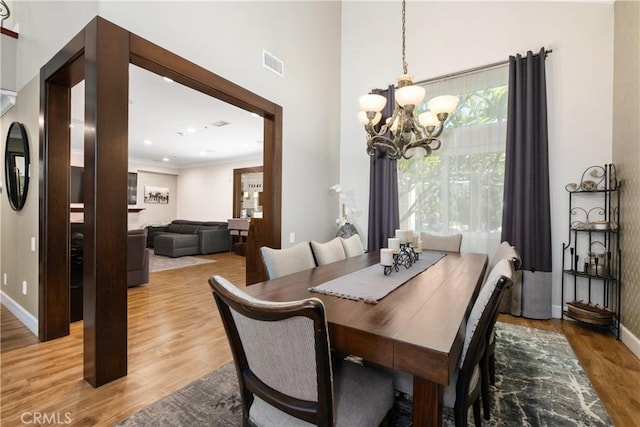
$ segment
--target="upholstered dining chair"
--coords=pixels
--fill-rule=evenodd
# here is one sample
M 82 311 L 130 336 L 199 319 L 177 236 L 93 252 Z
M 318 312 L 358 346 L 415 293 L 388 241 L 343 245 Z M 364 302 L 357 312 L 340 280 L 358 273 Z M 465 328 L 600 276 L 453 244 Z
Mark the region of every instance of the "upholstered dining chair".
M 469 406 L 473 406 L 474 422 L 477 427 L 481 425 L 480 403 L 482 362 L 485 354 L 488 330 L 493 327 L 494 319 L 497 315 L 499 303 L 505 288 L 512 284 L 512 269 L 509 261 L 501 260 L 491 271 L 477 298 L 467 321 L 464 344 L 459 363 L 459 370 L 455 371 L 450 385 L 446 387 L 443 396 L 443 406 L 454 409 L 456 427 L 467 426 L 467 413 Z
M 490 400 L 491 396 L 490 391 L 489 384 L 495 385 L 495 344 L 496 340 L 495 325 L 499 313 L 502 312 L 505 302 L 511 303 L 511 296 L 512 292 L 519 292 L 516 287 L 521 288 L 521 271 L 520 273 L 521 260 L 520 256 L 515 248 L 505 241 L 498 247 L 491 258 L 490 265 L 491 269 L 501 261 L 506 260 L 509 262 L 512 270 L 512 285 L 505 290 L 500 302 L 497 310 L 491 322 L 491 326 L 488 331 L 487 339 L 487 343 L 482 365 L 482 393 L 483 413 L 486 420 L 490 420 Z
M 321 300 L 314 298 L 290 302 L 268 302 L 253 298 L 220 276 L 213 276 L 209 281 L 232 351 L 238 379 L 242 404 L 244 426 L 376 426 L 385 419 L 394 402 L 393 379 L 385 373 L 346 361 L 332 361 L 329 348 L 328 331 L 324 305 Z
M 422 249 L 431 250 L 437 250 L 451 252 L 460 252 L 461 243 L 462 239 L 462 234 L 456 234 L 448 236 L 441 236 L 430 234 L 431 233 L 422 232 L 421 235 L 422 245 Z
M 483 358 L 485 354 L 487 331 L 495 321 L 498 305 L 505 289 L 512 284 L 512 271 L 509 261 L 503 260 L 492 269 L 484 283 L 475 301 L 467 321 L 463 351 L 449 384 L 444 390 L 443 397 L 443 406 L 454 409 L 456 427 L 467 425 L 467 414 L 469 407 L 473 405 L 474 420 L 476 427 L 481 425 L 480 401 L 482 384 L 481 377 Z M 394 376 L 395 386 L 398 391 L 412 395 L 413 391 L 412 377 L 407 373 L 391 370 Z
M 275 249 L 264 246 L 260 248 L 263 263 L 269 279 L 273 279 L 308 269 L 316 267 L 315 261 L 308 242 L 302 242 L 287 249 Z
M 311 241 L 311 246 L 315 260 L 318 266 L 327 264 L 346 259 L 344 248 L 340 238 L 337 237 L 325 243 L 322 243 Z
M 341 242 L 345 253 L 346 258 L 350 258 L 356 256 L 364 254 L 364 248 L 361 240 L 358 234 L 355 234 L 347 238 L 341 238 Z

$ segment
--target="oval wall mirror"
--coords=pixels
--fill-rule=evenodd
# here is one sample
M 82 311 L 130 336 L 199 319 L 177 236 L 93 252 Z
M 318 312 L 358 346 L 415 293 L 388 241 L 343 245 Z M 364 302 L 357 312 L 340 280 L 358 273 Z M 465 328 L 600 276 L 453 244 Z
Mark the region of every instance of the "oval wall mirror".
M 29 168 L 30 162 L 28 138 L 25 127 L 20 122 L 13 122 L 9 128 L 6 141 L 5 156 L 5 180 L 7 188 L 7 193 L 10 204 L 13 209 L 17 211 L 22 209 L 26 200 L 29 182 Z

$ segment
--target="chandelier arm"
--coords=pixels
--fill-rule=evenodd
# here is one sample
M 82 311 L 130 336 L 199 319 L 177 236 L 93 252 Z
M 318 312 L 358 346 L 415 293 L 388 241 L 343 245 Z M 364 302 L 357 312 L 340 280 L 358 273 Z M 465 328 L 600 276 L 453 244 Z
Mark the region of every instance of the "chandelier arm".
M 388 126 L 387 124 L 383 125 L 380 130 L 380 131 L 377 132 L 372 124 L 366 124 L 365 126 L 365 130 L 367 134 L 368 137 L 371 137 L 382 136 L 388 132 L 389 131 Z
M 397 148 L 394 144 L 393 141 L 386 137 L 382 136 L 375 136 L 368 139 L 367 144 L 367 151 L 369 155 L 375 154 L 377 148 L 382 146 L 387 148 L 388 150 L 385 155 L 391 159 L 397 159 L 400 153 Z

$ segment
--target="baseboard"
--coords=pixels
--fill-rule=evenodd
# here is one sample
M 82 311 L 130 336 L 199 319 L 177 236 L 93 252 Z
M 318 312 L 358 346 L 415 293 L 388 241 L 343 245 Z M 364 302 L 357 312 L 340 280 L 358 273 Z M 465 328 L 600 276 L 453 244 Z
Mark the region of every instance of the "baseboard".
M 0 303 L 3 305 L 19 320 L 38 338 L 38 319 L 26 310 L 18 303 L 5 293 L 0 290 Z
M 620 338 L 623 343 L 629 348 L 634 355 L 640 359 L 640 338 L 637 337 L 629 330 L 623 325 L 621 323 L 620 328 Z
M 552 305 L 552 318 L 561 318 L 562 312 L 562 307 L 559 305 Z

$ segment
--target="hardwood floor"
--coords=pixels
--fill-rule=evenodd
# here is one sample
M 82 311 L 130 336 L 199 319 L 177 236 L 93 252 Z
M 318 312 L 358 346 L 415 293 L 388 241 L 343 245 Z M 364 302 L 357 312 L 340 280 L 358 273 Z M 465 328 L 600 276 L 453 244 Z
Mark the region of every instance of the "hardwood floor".
M 47 417 L 51 425 L 56 420 L 80 426 L 112 425 L 231 360 L 231 356 L 223 329 L 207 282 L 210 275 L 219 274 L 239 285 L 245 284 L 244 258 L 229 253 L 208 256 L 216 263 L 152 273 L 149 284 L 128 290 L 128 336 L 129 348 L 127 377 L 95 389 L 82 379 L 82 322 L 72 323 L 70 336 L 40 344 L 31 333 L 3 307 L 1 314 L 1 426 L 33 425 L 36 416 Z M 626 347 L 611 336 L 586 329 L 568 321 L 536 321 L 501 315 L 500 321 L 564 333 L 568 339 L 615 424 L 619 426 L 636 426 L 640 417 L 640 362 Z

